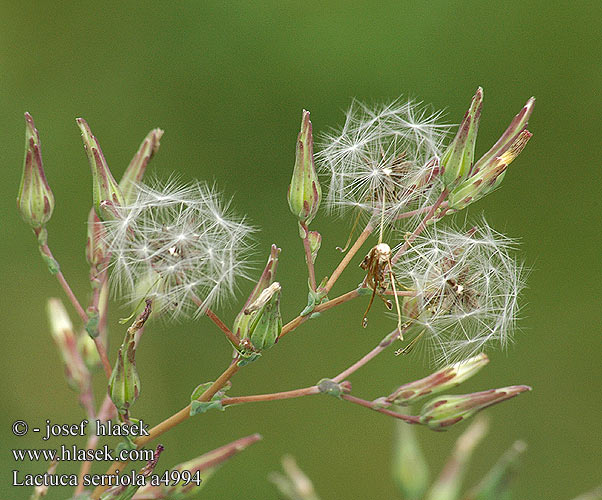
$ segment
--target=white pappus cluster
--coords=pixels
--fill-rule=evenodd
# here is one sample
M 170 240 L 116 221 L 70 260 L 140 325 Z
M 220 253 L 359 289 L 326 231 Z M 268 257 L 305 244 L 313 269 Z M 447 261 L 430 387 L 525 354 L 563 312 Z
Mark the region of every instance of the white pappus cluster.
M 417 335 L 422 332 L 434 363 L 439 365 L 462 360 L 479 352 L 488 344 L 496 344 L 503 349 L 509 343 L 518 311 L 518 296 L 523 287 L 522 266 L 508 253 L 514 245 L 513 241 L 491 229 L 484 220 L 480 225 L 463 233 L 452 229 L 442 229 L 435 226 L 416 240 L 395 266 L 395 274 L 402 286 L 415 292 L 417 296 L 404 299 L 403 314 Z
M 390 104 L 372 108 L 357 101 L 352 104 L 346 115 L 346 119 L 342 129 L 325 136 L 316 158 L 321 172 L 331 180 L 325 202 L 330 212 L 343 213 L 349 208 L 361 210 L 376 222 L 383 220 L 388 225 L 404 212 L 425 206 L 440 193 L 435 178 L 437 174 L 441 146 L 449 127 L 438 122 L 442 113 L 433 113 L 413 102 L 398 100 Z
M 253 229 L 242 220 L 234 218 L 216 190 L 200 182 L 187 186 L 173 181 L 152 186 L 138 184 L 135 201 L 128 205 L 115 208 L 114 218 L 103 223 L 106 232 L 105 241 L 112 258 L 111 281 L 117 294 L 135 305 L 146 298 L 152 298 L 154 311 L 164 313 L 173 318 L 192 313 L 201 314 L 235 292 L 237 278 L 246 277 L 249 267 L 246 260 L 250 247 L 250 235 Z

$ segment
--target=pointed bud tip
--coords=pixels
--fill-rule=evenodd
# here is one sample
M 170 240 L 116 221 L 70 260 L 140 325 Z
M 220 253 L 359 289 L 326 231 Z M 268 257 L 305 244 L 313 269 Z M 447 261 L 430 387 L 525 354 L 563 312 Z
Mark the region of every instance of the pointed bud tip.
M 302 113 L 302 118 L 301 129 L 299 135 L 299 141 L 306 141 L 307 138 L 312 139 L 312 125 L 310 119 L 310 112 L 304 109 Z
M 25 112 L 24 115 L 25 120 L 27 125 L 31 128 L 35 130 L 35 127 L 33 118 L 29 112 Z

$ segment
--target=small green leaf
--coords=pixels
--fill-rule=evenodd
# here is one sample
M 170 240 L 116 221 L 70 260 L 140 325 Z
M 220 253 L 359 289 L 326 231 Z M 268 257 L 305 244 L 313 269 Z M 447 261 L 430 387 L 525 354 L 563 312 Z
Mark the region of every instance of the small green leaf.
M 85 326 L 86 331 L 91 338 L 96 338 L 99 334 L 99 314 L 88 315 L 90 316 Z
M 259 353 L 253 353 L 239 360 L 237 363 L 238 366 L 241 367 L 245 366 L 257 360 L 262 355 Z
M 57 275 L 60 270 L 60 266 L 58 262 L 56 260 L 40 251 L 41 256 L 47 266 L 49 271 L 52 275 Z
M 196 387 L 191 396 L 191 402 L 196 400 L 208 389 L 209 389 L 214 382 L 210 380 L 210 382 L 203 383 Z M 219 400 L 223 398 L 225 394 L 232 386 L 231 382 L 227 382 L 212 398 L 212 400 Z
M 211 409 L 215 408 L 224 411 L 225 409 L 222 405 L 221 399 L 219 400 L 214 400 L 207 402 L 193 401 L 191 402 L 190 415 L 191 416 L 204 413 Z
M 117 453 L 118 453 L 123 450 L 133 450 L 137 448 L 137 447 L 134 442 L 134 439 L 130 436 L 125 436 L 125 440 L 120 442 L 117 446 L 116 449 Z
M 311 258 L 312 263 L 315 263 L 317 256 L 319 250 L 321 246 L 322 237 L 320 233 L 316 231 L 308 231 L 308 238 L 310 246 Z
M 204 383 L 201 384 L 196 387 L 192 393 L 190 398 L 192 402 L 197 400 L 213 383 L 211 380 L 210 382 Z
M 217 408 L 223 411 L 225 410 L 222 406 L 221 401 L 225 396 L 225 394 L 231 387 L 231 383 L 229 382 L 224 385 L 216 394 L 214 394 L 210 401 L 206 402 L 198 401 L 198 399 L 206 390 L 210 388 L 213 382 L 209 382 L 198 385 L 191 395 L 191 404 L 190 415 L 193 416 L 199 414 L 204 413 L 210 409 Z
M 315 299 L 311 292 L 308 295 L 308 302 L 305 308 L 300 312 L 300 316 L 305 316 L 311 313 L 315 307 L 316 304 Z

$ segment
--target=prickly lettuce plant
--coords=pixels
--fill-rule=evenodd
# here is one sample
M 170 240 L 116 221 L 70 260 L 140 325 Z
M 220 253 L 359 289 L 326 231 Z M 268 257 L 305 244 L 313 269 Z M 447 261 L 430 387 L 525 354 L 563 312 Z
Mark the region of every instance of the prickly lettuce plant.
M 315 153 L 309 111 L 303 111 L 292 177 L 286 197 L 300 237 L 308 275 L 308 300 L 297 316 L 284 322 L 279 309 L 288 288 L 299 283 L 280 283 L 276 277 L 280 248 L 251 239 L 255 229 L 214 186 L 199 180 L 185 185 L 169 174 L 166 181 L 146 180 L 145 172 L 152 157 L 157 153 L 163 131 L 155 128 L 144 140 L 118 183 L 86 121 L 77 119 L 92 175 L 92 193 L 86 244 L 90 289 L 87 304 L 75 296 L 49 246 L 47 228 L 55 203 L 42 163 L 40 136 L 30 115 L 26 113 L 26 142 L 23 175 L 17 202 L 22 218 L 34 231 L 43 260 L 57 279 L 77 317 L 76 327 L 59 299 L 49 299 L 48 312 L 52 335 L 64 363 L 67 381 L 75 389 L 89 420 L 104 422 L 114 418 L 124 425 L 136 425 L 135 404 L 144 387 L 136 366 L 136 351 L 141 341 L 150 318 L 208 320 L 225 335 L 225 347 L 234 351 L 221 374 L 206 374 L 215 381 L 199 384 L 181 410 L 153 426 L 147 435 L 123 441 L 120 450 L 140 450 L 191 417 L 237 405 L 323 394 L 426 429 L 445 430 L 487 407 L 531 389 L 523 384 L 462 395 L 446 393 L 477 372 L 488 360 L 483 351 L 490 347 L 504 348 L 510 343 L 523 281 L 522 266 L 513 255 L 515 244 L 480 220 L 477 224 L 458 228 L 449 218 L 499 187 L 508 167 L 532 136 L 526 127 L 535 102 L 531 98 L 492 148 L 478 160 L 473 156 L 484 92 L 478 89 L 453 139 L 446 138 L 451 127 L 441 122 L 441 114 L 402 100 L 376 107 L 354 102 L 341 129 L 325 133 Z M 369 316 L 384 311 L 392 317 L 391 329 L 369 353 L 337 375 L 328 374 L 306 387 L 271 394 L 235 395 L 232 379 L 250 363 L 263 362 L 262 353 L 320 314 L 353 299 L 366 311 L 350 324 L 366 328 Z M 186 498 L 194 496 L 218 465 L 260 438 L 254 434 L 170 469 L 197 474 L 195 485 L 181 478 L 165 484 L 103 484 L 87 489 L 82 480 L 90 471 L 91 462 L 83 462 L 74 494 L 78 499 L 137 499 Z M 412 362 L 409 352 L 421 352 L 439 370 L 424 379 L 406 382 L 388 396 L 365 399 L 354 393 L 349 378 L 391 345 L 397 345 L 398 362 Z M 351 235 L 338 265 L 319 281 L 316 270 L 324 236 L 311 226 L 324 204 L 329 213 L 349 220 Z M 116 359 L 109 359 L 107 348 L 109 296 L 128 305 L 132 314 Z M 257 283 L 231 323 L 219 317 L 220 305 L 235 301 L 243 278 Z M 361 284 L 355 289 L 338 292 L 335 285 L 343 272 L 354 272 Z M 92 380 L 95 367 L 102 366 L 108 389 L 105 395 L 94 395 Z M 249 259 L 254 248 L 269 255 L 262 273 L 254 273 Z M 149 478 L 163 449 L 158 445 L 137 476 Z M 113 463 L 105 475 L 116 479 L 128 464 L 126 459 Z M 90 436 L 87 449 L 99 447 L 100 436 Z M 372 240 L 364 258 L 358 253 L 368 240 Z M 46 493 L 47 486 L 36 488 L 34 499 Z M 421 410 L 413 412 L 410 407 L 421 401 Z M 57 468 L 57 462 L 50 464 L 49 475 Z

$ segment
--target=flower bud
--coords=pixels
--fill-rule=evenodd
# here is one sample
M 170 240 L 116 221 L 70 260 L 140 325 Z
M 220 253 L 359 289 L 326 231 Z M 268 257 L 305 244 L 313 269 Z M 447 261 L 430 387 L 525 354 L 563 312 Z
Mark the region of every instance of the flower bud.
M 91 167 L 93 180 L 93 206 L 98 216 L 101 220 L 112 217 L 109 209 L 103 206 L 103 203 L 113 205 L 124 205 L 124 197 L 108 166 L 97 140 L 93 135 L 86 121 L 79 117 L 76 121 L 81 131 L 85 150 Z
M 124 482 L 123 484 L 118 484 L 108 489 L 100 496 L 99 500 L 130 500 L 140 497 L 138 493 L 142 485 L 151 482 L 146 479 L 152 474 L 156 467 L 160 456 L 164 449 L 163 445 L 159 444 L 156 448 L 151 459 L 140 469 L 136 475 L 136 480 Z M 84 493 L 82 497 L 78 496 L 74 498 L 85 500 L 91 498 Z M 151 497 L 149 498 L 164 498 L 162 497 Z M 149 497 L 143 497 L 148 499 Z
M 258 299 L 262 292 L 272 284 L 274 280 L 279 258 L 280 249 L 276 245 L 272 245 L 268 260 L 258 282 L 249 296 L 242 309 L 234 320 L 233 331 L 238 338 L 248 338 L 249 325 L 252 319 L 250 314 L 245 311 Z
M 73 330 L 73 326 L 67 312 L 59 299 L 51 298 L 47 304 L 47 312 L 53 339 L 58 349 L 65 367 L 65 375 L 68 383 L 74 390 L 78 390 L 88 383 L 90 378 L 90 374 L 81 357 L 78 350 L 76 337 Z
M 288 455 L 282 458 L 282 464 L 285 474 L 275 473 L 270 474 L 269 479 L 275 484 L 283 498 L 289 500 L 319 500 L 314 488 L 313 484 L 309 477 L 301 470 L 292 456 Z
M 404 406 L 415 403 L 430 395 L 455 387 L 475 374 L 489 362 L 487 355 L 483 353 L 460 362 L 449 365 L 422 379 L 405 384 L 400 387 L 393 393 L 386 398 L 388 402 Z
M 282 318 L 280 312 L 281 285 L 276 281 L 262 292 L 255 302 L 245 309 L 245 314 L 250 315 L 250 321 L 248 327 L 248 331 L 243 338 L 249 338 L 254 348 L 258 351 L 262 351 L 273 346 L 277 341 L 282 329 Z
M 301 239 L 306 239 L 309 244 L 309 256 L 311 260 L 311 263 L 315 263 L 322 241 L 322 235 L 317 231 L 311 231 L 307 230 L 307 226 L 303 226 L 299 223 L 299 234 Z M 306 254 L 305 258 L 306 262 L 308 257 Z
M 183 479 L 175 484 L 170 481 L 168 485 L 163 484 L 156 486 L 152 486 L 149 482 L 139 490 L 135 498 L 154 499 L 177 499 L 182 500 L 189 498 L 196 497 L 207 481 L 219 467 L 226 461 L 256 442 L 262 439 L 262 436 L 258 434 L 253 434 L 230 443 L 189 461 L 181 463 L 169 469 L 180 472 L 189 471 L 192 479 L 188 482 Z
M 517 157 L 524 148 L 533 134 L 527 130 L 523 130 L 502 154 L 481 165 L 478 169 L 473 169 L 475 173 L 451 191 L 448 198 L 450 208 L 457 210 L 463 209 L 470 204 L 482 198 L 499 187 L 509 164 Z
M 19 211 L 24 221 L 35 229 L 42 227 L 50 220 L 54 207 L 54 197 L 46 179 L 42 161 L 39 134 L 35 126 L 33 119 L 29 113 L 25 113 L 26 129 L 25 139 L 26 139 L 23 171 L 17 201 Z
M 409 500 L 421 500 L 429 484 L 429 468 L 418 442 L 416 435 L 415 426 L 404 423 L 406 422 L 396 421 L 395 426 L 395 435 L 393 455 L 392 474 L 394 480 L 404 499 Z
M 312 126 L 310 120 L 310 113 L 304 109 L 302 119 L 301 130 L 298 136 L 296 151 L 296 159 L 292 179 L 288 189 L 287 198 L 291 212 L 296 216 L 301 223 L 308 224 L 312 221 L 318 210 L 321 199 L 321 188 L 314 164 L 313 153 L 313 147 Z
M 490 406 L 511 398 L 525 391 L 531 390 L 530 386 L 520 385 L 461 395 L 456 395 L 442 396 L 431 401 L 424 406 L 420 413 L 420 422 L 426 425 L 433 430 L 444 430 L 448 427 L 458 422 L 469 418 L 481 410 Z
M 526 128 L 529 119 L 533 110 L 535 99 L 531 97 L 521 111 L 515 117 L 509 126 L 492 148 L 479 159 L 472 167 L 467 178 L 453 187 L 448 197 L 449 207 L 454 210 L 460 210 L 477 200 L 487 195 L 499 186 L 508 166 L 520 153 L 532 135 Z
M 163 130 L 157 128 L 150 131 L 140 146 L 123 175 L 119 183 L 120 188 L 126 204 L 129 204 L 135 201 L 135 185 L 142 180 L 144 173 L 149 162 L 154 155 L 158 151 L 160 144 L 160 140 L 164 132 Z
M 534 107 L 535 98 L 531 97 L 522 109 L 514 118 L 506 130 L 490 150 L 481 157 L 475 164 L 471 171 L 471 175 L 475 174 L 494 159 L 503 155 L 511 146 L 515 142 L 517 138 L 526 128 Z
M 119 350 L 116 362 L 109 380 L 108 391 L 110 397 L 118 411 L 122 414 L 128 416 L 130 407 L 134 404 L 139 395 L 141 383 L 137 371 L 135 361 L 135 340 L 134 335 L 128 332 Z
M 93 338 L 85 332 L 79 336 L 77 340 L 77 348 L 87 368 L 91 371 L 96 370 L 101 364 L 101 362 L 99 354 Z
M 445 185 L 448 189 L 465 179 L 468 175 L 472 166 L 475 146 L 482 106 L 483 95 L 483 91 L 480 86 L 476 92 L 454 139 L 444 153 L 441 159 L 441 166 L 443 174 L 443 180 Z

